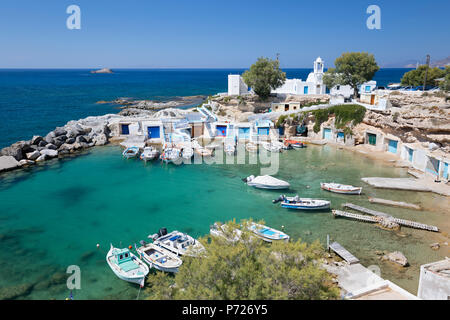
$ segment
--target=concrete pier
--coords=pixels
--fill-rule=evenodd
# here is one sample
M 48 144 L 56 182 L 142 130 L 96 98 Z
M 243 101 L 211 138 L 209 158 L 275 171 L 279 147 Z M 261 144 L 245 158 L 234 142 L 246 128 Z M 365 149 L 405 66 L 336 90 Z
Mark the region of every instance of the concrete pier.
M 399 207 L 416 210 L 421 210 L 421 207 L 417 205 L 409 203 L 403 202 L 394 201 L 385 199 L 375 198 L 369 197 L 369 202 L 379 204 L 390 206 Z

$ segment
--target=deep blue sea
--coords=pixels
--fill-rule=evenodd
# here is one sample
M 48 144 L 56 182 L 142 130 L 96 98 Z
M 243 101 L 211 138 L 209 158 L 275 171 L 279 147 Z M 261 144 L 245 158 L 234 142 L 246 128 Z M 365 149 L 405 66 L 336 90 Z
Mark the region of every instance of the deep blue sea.
M 70 120 L 75 120 L 89 116 L 117 112 L 116 106 L 95 103 L 101 100 L 113 100 L 119 97 L 129 97 L 141 99 L 155 99 L 162 100 L 177 96 L 198 95 L 208 95 L 227 91 L 227 75 L 233 73 L 242 73 L 244 69 L 162 69 L 132 70 L 122 69 L 114 70 L 115 74 L 90 74 L 89 70 L 78 69 L 66 70 L 24 70 L 0 69 L 0 114 L 2 119 L 0 129 L 0 149 L 17 141 L 30 139 L 34 134 L 45 135 L 57 126 L 61 126 Z M 398 82 L 408 69 L 381 69 L 374 78 L 381 86 L 393 82 Z M 288 78 L 295 78 L 306 79 L 311 69 L 284 69 Z

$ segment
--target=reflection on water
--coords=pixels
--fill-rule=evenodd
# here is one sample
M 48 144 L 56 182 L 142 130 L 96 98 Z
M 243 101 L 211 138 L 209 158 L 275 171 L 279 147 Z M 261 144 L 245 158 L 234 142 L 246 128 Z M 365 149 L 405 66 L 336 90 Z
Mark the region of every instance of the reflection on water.
M 105 263 L 105 256 L 111 242 L 116 246 L 130 246 L 162 227 L 183 231 L 197 237 L 209 233 L 209 226 L 216 221 L 247 218 L 262 219 L 270 226 L 278 228 L 283 224 L 290 237 L 311 241 L 318 239 L 325 244 L 327 234 L 360 258 L 364 265 L 380 265 L 381 276 L 389 279 L 413 293 L 417 292 L 419 269 L 421 264 L 437 260 L 449 254 L 447 245 L 436 251 L 430 250 L 429 243 L 448 241 L 449 224 L 448 199 L 433 194 L 375 189 L 363 184 L 360 179 L 368 176 L 407 177 L 407 170 L 388 167 L 350 152 L 327 146 L 321 147 L 311 146 L 305 149 L 289 151 L 280 155 L 280 170 L 276 177 L 291 182 L 292 190 L 284 194 L 330 199 L 334 208 L 339 208 L 346 201 L 392 214 L 393 216 L 436 225 L 445 232 L 438 234 L 405 228 L 398 232 L 385 231 L 371 224 L 333 218 L 330 212 L 302 212 L 285 210 L 271 202 L 279 193 L 249 188 L 240 178 L 259 174 L 259 167 L 255 165 L 161 165 L 158 161 L 147 165 L 137 160 L 123 160 L 119 147 L 109 146 L 94 149 L 89 155 L 65 161 L 54 161 L 46 165 L 24 171 L 11 172 L 0 177 L 0 265 L 0 299 L 65 299 L 69 293 L 65 285 L 67 265 L 79 265 L 81 269 L 81 289 L 74 292 L 75 299 L 136 299 L 138 287 L 117 279 Z M 359 196 L 339 195 L 320 190 L 319 183 L 323 181 L 333 181 L 363 186 L 364 195 Z M 412 266 L 403 269 L 378 260 L 375 250 L 402 251 Z M 367 196 L 417 203 L 427 209 L 419 211 L 369 204 Z

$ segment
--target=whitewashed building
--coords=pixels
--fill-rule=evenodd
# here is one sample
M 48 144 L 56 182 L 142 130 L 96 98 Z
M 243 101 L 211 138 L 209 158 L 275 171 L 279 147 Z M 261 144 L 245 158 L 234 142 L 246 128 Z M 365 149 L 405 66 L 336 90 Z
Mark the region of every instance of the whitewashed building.
M 285 83 L 280 87 L 271 92 L 278 95 L 283 95 L 292 94 L 296 95 L 319 94 L 326 94 L 326 87 L 323 83 L 324 63 L 322 59 L 319 56 L 314 62 L 314 70 L 308 76 L 307 80 L 303 81 L 300 79 L 286 79 Z
M 241 75 L 234 75 L 230 74 L 229 76 L 228 74 L 228 95 L 231 96 L 237 95 L 236 96 L 242 95 L 248 93 L 248 87 L 245 83 Z

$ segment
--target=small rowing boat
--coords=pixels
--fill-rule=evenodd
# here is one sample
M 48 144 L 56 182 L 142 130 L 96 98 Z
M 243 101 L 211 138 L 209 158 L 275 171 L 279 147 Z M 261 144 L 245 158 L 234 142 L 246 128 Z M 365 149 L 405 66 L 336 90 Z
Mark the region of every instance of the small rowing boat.
M 140 155 L 140 159 L 146 162 L 146 161 L 150 161 L 153 160 L 159 156 L 159 152 L 155 149 L 153 147 L 149 146 L 150 147 L 146 147 L 143 149 L 143 153 Z
M 301 198 L 297 195 L 294 197 L 287 197 L 282 195 L 277 199 L 273 200 L 273 203 L 281 202 L 281 207 L 289 209 L 304 210 L 326 210 L 330 209 L 331 202 L 326 200 L 316 199 L 305 198 Z
M 246 144 L 246 147 L 245 147 L 248 152 L 252 153 L 256 153 L 258 150 L 258 146 L 254 143 L 250 142 Z
M 362 191 L 362 187 L 357 187 L 350 185 L 344 185 L 336 183 L 322 183 L 320 184 L 322 189 L 325 190 L 336 193 L 343 194 L 360 195 Z
M 265 189 L 289 189 L 291 185 L 287 182 L 273 177 L 268 175 L 260 176 L 256 177 L 252 175 L 242 180 L 248 185 L 256 188 Z
M 288 242 L 290 237 L 288 235 L 281 231 L 262 225 L 254 223 L 251 223 L 250 227 L 249 225 L 249 230 L 253 232 L 256 236 L 267 242 L 279 241 L 283 241 Z
M 176 255 L 168 250 L 161 247 L 155 244 L 151 243 L 146 243 L 143 241 L 141 241 L 141 246 L 135 250 L 138 252 L 145 262 L 149 264 L 149 266 L 161 271 L 174 273 L 178 272 L 178 270 L 182 263 L 182 260 Z
M 125 149 L 122 154 L 126 159 L 134 158 L 138 156 L 139 152 L 139 148 L 134 146 L 133 146 Z
M 144 286 L 145 278 L 149 271 L 148 266 L 144 263 L 126 248 L 122 249 L 114 248 L 111 243 L 110 249 L 106 256 L 106 260 L 109 266 L 116 276 L 125 281 L 138 284 L 142 287 Z
M 266 150 L 271 152 L 276 153 L 281 151 L 282 146 L 279 145 L 275 143 L 267 142 L 261 142 L 262 147 Z
M 165 162 L 168 163 L 177 161 L 180 157 L 180 149 L 176 148 L 166 148 L 162 153 L 160 156 L 160 159 Z

